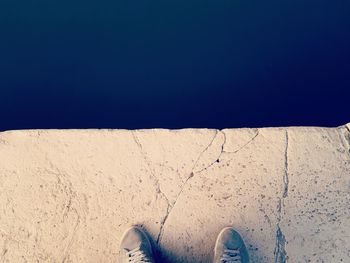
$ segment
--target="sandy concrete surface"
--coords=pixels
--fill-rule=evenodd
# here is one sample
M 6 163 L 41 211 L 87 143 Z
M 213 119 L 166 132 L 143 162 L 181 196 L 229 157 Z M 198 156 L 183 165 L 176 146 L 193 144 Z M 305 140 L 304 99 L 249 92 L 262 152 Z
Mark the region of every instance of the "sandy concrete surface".
M 132 224 L 140 225 L 148 232 L 158 250 L 160 262 L 211 262 L 216 236 L 224 226 L 233 226 L 241 233 L 247 245 L 252 262 L 350 262 L 350 138 L 350 124 L 335 128 L 306 127 L 214 130 L 204 129 L 162 130 L 45 130 L 9 131 L 0 133 L 0 262 L 117 262 L 118 247 L 123 231 Z

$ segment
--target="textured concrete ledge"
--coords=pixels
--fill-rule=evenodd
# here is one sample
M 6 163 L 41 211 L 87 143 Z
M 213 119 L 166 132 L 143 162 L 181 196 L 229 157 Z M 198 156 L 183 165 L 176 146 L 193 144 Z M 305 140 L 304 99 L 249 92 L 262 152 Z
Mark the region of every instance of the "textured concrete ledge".
M 0 262 L 116 262 L 119 243 L 122 232 L 131 224 L 141 224 L 160 247 L 163 261 L 184 262 L 210 262 L 216 236 L 222 227 L 232 225 L 241 233 L 246 242 L 252 262 L 350 262 L 350 138 L 350 124 L 336 128 L 320 128 L 314 127 L 210 130 L 206 129 L 162 130 L 52 130 L 10 131 L 0 133 Z

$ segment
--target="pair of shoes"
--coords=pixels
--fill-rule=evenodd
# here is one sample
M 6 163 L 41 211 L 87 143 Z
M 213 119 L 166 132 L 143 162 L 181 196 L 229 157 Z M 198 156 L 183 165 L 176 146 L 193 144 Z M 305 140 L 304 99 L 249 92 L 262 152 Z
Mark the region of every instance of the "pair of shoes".
M 149 262 L 154 263 L 155 259 L 150 241 L 145 232 L 140 227 L 130 227 L 124 234 L 122 238 L 120 249 L 121 263 L 134 263 Z M 231 227 L 225 227 L 219 234 L 216 241 L 214 252 L 214 263 L 249 263 L 249 258 L 247 250 L 243 240 L 239 234 Z

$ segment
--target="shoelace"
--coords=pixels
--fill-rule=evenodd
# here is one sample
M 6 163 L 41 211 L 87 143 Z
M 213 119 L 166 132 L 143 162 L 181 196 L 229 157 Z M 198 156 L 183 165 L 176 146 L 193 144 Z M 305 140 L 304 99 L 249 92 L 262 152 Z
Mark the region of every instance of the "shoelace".
M 126 252 L 128 258 L 128 262 L 132 263 L 136 263 L 151 262 L 151 261 L 146 254 L 142 251 L 140 246 L 132 250 Z
M 241 260 L 240 251 L 238 250 L 231 249 L 233 250 L 228 249 L 224 249 L 224 253 L 220 259 L 220 262 L 231 263 L 241 263 Z

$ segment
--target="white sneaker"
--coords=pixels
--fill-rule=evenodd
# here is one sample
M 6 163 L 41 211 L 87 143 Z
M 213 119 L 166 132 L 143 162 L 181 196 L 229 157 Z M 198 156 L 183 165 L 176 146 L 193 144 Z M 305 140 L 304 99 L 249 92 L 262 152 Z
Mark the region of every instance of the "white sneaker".
M 126 230 L 123 235 L 121 240 L 120 249 L 120 263 L 137 263 L 148 262 L 155 263 L 154 258 L 152 250 L 152 246 L 149 239 L 144 231 L 139 227 L 134 226 Z
M 226 227 L 220 232 L 216 241 L 214 252 L 214 263 L 249 263 L 249 258 L 248 253 L 243 240 L 239 234 L 239 233 L 235 231 L 232 227 Z

